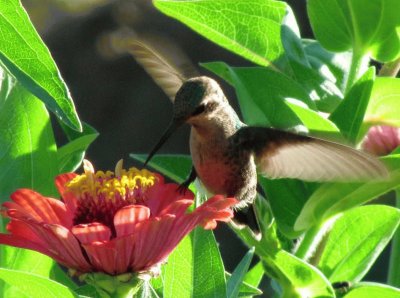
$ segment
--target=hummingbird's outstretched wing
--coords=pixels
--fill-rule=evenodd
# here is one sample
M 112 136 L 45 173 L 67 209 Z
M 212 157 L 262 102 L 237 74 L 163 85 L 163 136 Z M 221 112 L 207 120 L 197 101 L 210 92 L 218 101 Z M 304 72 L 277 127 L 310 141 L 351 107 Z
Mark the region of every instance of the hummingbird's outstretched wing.
M 344 145 L 328 141 L 274 129 L 261 127 L 249 127 L 248 126 L 240 129 L 234 137 L 237 144 L 242 148 L 253 151 L 255 155 L 255 159 L 260 173 L 271 178 L 295 178 L 307 181 L 340 181 L 347 182 L 362 181 L 372 179 L 383 178 L 388 176 L 388 172 L 385 166 L 376 158 L 365 153 Z

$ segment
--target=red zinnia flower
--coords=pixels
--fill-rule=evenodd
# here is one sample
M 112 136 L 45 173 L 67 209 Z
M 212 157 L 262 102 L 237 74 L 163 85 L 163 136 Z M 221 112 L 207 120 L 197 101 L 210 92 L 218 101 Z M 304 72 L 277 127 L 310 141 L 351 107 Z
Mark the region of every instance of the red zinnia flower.
M 91 164 L 85 160 L 85 173 L 81 175 L 70 173 L 59 175 L 56 179 L 56 185 L 64 201 L 42 196 L 31 189 L 19 189 L 11 195 L 12 202 L 3 203 L 4 212 L 11 220 L 7 227 L 10 234 L 0 234 L 0 243 L 38 251 L 51 257 L 64 266 L 82 273 L 87 272 L 104 272 L 111 275 L 116 275 L 128 272 L 136 272 L 151 271 L 164 261 L 184 236 L 199 224 L 206 229 L 216 228 L 216 221 L 229 221 L 234 215 L 230 207 L 238 202 L 234 199 L 216 195 L 189 214 L 185 211 L 193 202 L 193 194 L 187 190 L 185 195 L 178 192 L 176 184 L 166 184 L 161 176 L 148 171 L 131 168 L 127 171 L 122 169 L 122 162 L 118 163 L 115 172 L 95 172 Z

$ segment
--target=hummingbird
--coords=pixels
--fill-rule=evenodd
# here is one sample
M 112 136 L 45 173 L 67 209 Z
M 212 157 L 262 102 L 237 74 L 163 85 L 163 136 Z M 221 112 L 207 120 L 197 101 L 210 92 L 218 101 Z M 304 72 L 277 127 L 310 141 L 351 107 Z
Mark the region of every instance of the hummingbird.
M 240 202 L 234 207 L 238 213 L 242 213 L 240 222 L 254 221 L 254 210 L 248 208 L 257 196 L 257 173 L 271 179 L 284 178 L 293 178 L 309 181 L 323 182 L 328 181 L 361 181 L 386 177 L 388 172 L 385 166 L 375 157 L 342 144 L 274 128 L 249 126 L 243 123 L 229 103 L 218 83 L 212 78 L 205 76 L 195 76 L 187 79 L 164 58 L 146 44 L 138 41 L 127 42 L 129 51 L 171 99 L 173 103 L 173 114 L 171 122 L 164 134 L 150 152 L 145 163 L 146 164 L 177 128 L 188 123 L 191 127 L 189 144 L 193 165 L 187 179 L 181 186 L 186 187 L 198 177 L 209 192 L 234 197 Z

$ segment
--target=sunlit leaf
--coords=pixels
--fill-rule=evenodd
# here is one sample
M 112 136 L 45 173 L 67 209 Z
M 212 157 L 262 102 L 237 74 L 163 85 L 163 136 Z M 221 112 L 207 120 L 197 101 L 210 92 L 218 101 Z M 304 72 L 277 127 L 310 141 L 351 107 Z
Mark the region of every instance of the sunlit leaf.
M 9 200 L 10 194 L 19 188 L 31 188 L 46 195 L 55 196 L 54 178 L 58 172 L 57 163 L 56 147 L 48 113 L 44 105 L 12 77 L 0 68 L 0 148 L 2 148 L 0 155 L 0 197 L 3 202 Z M 22 270 L 45 276 L 49 276 L 53 262 L 50 258 L 36 252 L 7 246 L 1 246 L 1 252 L 0 267 Z M 2 282 L 0 289 L 1 297 L 25 297 L 16 288 L 5 286 Z
M 378 205 L 368 205 L 355 208 L 346 212 L 334 223 L 333 227 L 328 236 L 318 263 L 320 269 L 331 282 L 349 281 L 354 282 L 360 281 L 390 240 L 397 228 L 400 222 L 400 210 L 388 206 Z
M 367 110 L 364 121 L 369 125 L 383 124 L 386 125 L 400 126 L 400 78 L 378 77 L 374 82 L 372 90 L 371 97 Z
M 365 282 L 357 285 L 357 286 L 344 296 L 344 298 L 375 298 L 379 297 L 386 298 L 396 298 L 400 297 L 400 289 L 392 287 L 387 285 L 376 283 Z
M 400 155 L 396 155 L 385 158 L 385 163 L 392 171 L 389 178 L 382 181 L 372 181 L 364 183 L 328 183 L 324 184 L 314 192 L 305 204 L 298 217 L 294 226 L 295 230 L 300 231 L 305 230 L 316 224 L 319 224 L 336 215 L 349 209 L 367 202 L 387 192 L 400 186 L 400 170 L 397 166 Z
M 56 297 L 71 298 L 77 298 L 78 296 L 65 286 L 49 279 L 23 271 L 13 270 L 2 268 L 0 268 L 0 279 L 13 286 L 19 289 L 22 293 L 26 293 L 27 297 L 32 298 L 52 298 Z
M 163 272 L 164 282 L 164 298 L 187 297 L 226 297 L 226 285 L 224 268 L 217 244 L 211 231 L 207 231 L 197 227 L 189 236 L 185 237 L 179 245 L 169 257 Z
M 0 34 L 2 42 L 0 44 L 0 61 L 8 68 L 21 84 L 45 103 L 47 107 L 59 117 L 66 124 L 77 130 L 81 130 L 81 125 L 72 100 L 68 90 L 47 48 L 34 28 L 26 12 L 23 8 L 19 0 L 3 0 L 0 5 Z
M 273 264 L 278 273 L 278 279 L 283 291 L 282 297 L 335 297 L 334 292 L 329 282 L 319 270 L 284 250 L 280 250 L 277 254 L 270 258 L 263 256 L 262 257 L 267 264 Z
M 286 12 L 286 4 L 280 1 L 266 0 L 185 0 L 181 1 L 167 0 L 156 0 L 152 2 L 162 12 L 181 21 L 195 31 L 211 40 L 217 44 L 255 63 L 266 66 L 283 54 L 283 50 L 280 33 L 282 20 Z

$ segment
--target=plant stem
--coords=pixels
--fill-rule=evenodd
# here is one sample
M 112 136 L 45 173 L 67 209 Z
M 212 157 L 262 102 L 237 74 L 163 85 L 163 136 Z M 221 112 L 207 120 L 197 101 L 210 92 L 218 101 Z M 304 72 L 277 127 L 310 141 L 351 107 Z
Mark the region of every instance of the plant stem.
M 352 56 L 351 64 L 346 84 L 345 95 L 349 92 L 351 88 L 358 79 L 366 69 L 369 60 L 367 55 L 366 55 L 356 50 L 358 49 L 354 49 Z
M 396 287 L 400 287 L 400 229 L 398 228 L 394 235 L 392 242 L 390 258 L 389 264 L 388 283 L 388 284 Z M 396 189 L 396 207 L 400 209 L 400 189 Z
M 315 225 L 315 226 L 308 230 L 305 234 L 299 245 L 294 255 L 302 259 L 307 260 L 312 254 L 315 250 L 318 245 L 320 240 L 321 226 L 317 225 Z
M 384 64 L 382 67 L 379 72 L 379 76 L 386 77 L 396 77 L 400 70 L 400 58 L 398 58 L 398 59 Z

